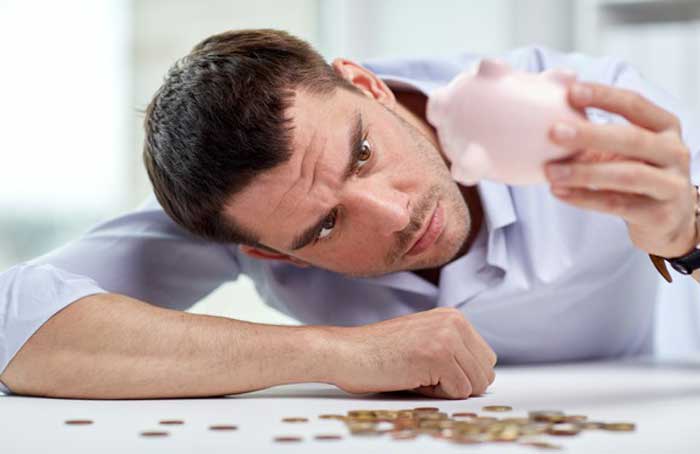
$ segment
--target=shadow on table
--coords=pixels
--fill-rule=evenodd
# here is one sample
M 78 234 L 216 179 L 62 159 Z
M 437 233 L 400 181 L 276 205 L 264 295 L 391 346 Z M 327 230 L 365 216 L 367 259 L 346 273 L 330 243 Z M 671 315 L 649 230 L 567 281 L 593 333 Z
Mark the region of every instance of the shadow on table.
M 575 393 L 548 393 L 545 386 L 540 386 L 538 393 L 528 387 L 524 378 L 523 391 L 519 406 L 528 406 L 529 402 L 540 409 L 548 405 L 558 408 L 562 406 L 594 406 L 630 402 L 649 402 L 700 396 L 700 360 L 684 359 L 657 359 L 637 358 L 632 360 L 579 362 L 505 367 L 501 369 L 528 374 L 535 373 L 537 377 L 551 378 L 553 386 L 558 380 L 569 380 L 561 377 L 569 375 L 582 385 Z M 295 399 L 300 398 L 360 400 L 375 400 L 384 402 L 419 401 L 441 401 L 410 392 L 397 392 L 353 395 L 327 384 L 305 384 L 302 385 L 281 386 L 260 391 L 227 397 L 236 399 L 285 398 Z M 619 380 L 621 374 L 628 375 L 631 373 L 641 380 L 623 387 L 606 387 L 606 378 Z M 689 377 L 690 383 L 677 383 L 672 386 L 663 379 L 666 373 L 679 373 Z M 482 397 L 477 396 L 469 399 L 470 401 Z M 531 376 L 526 380 L 532 380 Z

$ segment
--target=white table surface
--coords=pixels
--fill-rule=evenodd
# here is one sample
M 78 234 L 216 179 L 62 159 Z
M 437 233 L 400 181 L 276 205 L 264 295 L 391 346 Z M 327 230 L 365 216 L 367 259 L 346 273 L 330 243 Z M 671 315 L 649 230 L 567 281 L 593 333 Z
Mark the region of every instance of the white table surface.
M 635 361 L 498 368 L 496 381 L 486 396 L 459 401 L 434 400 L 406 394 L 348 395 L 331 386 L 316 384 L 283 386 L 248 394 L 219 398 L 115 401 L 69 400 L 0 395 L 0 452 L 7 453 L 165 453 L 205 452 L 210 453 L 245 453 L 268 452 L 293 453 L 397 453 L 436 450 L 440 452 L 513 453 L 539 452 L 533 448 L 508 444 L 468 446 L 451 444 L 425 436 L 411 441 L 394 441 L 386 437 L 367 438 L 349 437 L 343 423 L 332 420 L 318 420 L 321 413 L 344 413 L 353 409 L 400 409 L 418 406 L 437 406 L 444 412 L 475 411 L 481 414 L 483 405 L 496 404 L 510 405 L 515 410 L 494 416 L 525 416 L 528 410 L 558 409 L 570 414 L 586 414 L 591 420 L 635 422 L 638 430 L 629 434 L 597 431 L 585 432 L 576 437 L 544 437 L 563 446 L 565 453 L 700 453 L 700 358 L 679 361 Z M 303 443 L 281 444 L 273 442 L 273 437 L 286 434 L 304 436 Z M 211 432 L 207 427 L 213 424 L 235 424 L 240 428 L 234 432 Z M 315 441 L 312 436 L 322 433 L 336 433 L 344 435 L 343 441 Z M 144 438 L 138 434 L 145 430 L 167 430 L 171 436 L 164 438 Z M 294 424 L 280 422 L 282 417 L 308 416 L 310 423 Z M 91 419 L 95 424 L 88 426 L 66 426 L 66 419 Z M 184 426 L 159 426 L 160 419 L 183 419 Z

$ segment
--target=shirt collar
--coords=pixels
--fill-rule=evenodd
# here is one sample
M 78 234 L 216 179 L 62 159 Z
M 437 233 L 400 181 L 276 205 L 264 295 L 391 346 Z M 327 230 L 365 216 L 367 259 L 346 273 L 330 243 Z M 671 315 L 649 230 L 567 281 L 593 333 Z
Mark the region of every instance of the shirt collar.
M 517 218 L 513 203 L 510 187 L 504 184 L 486 180 L 482 180 L 477 185 L 483 209 L 488 235 L 487 255 L 486 259 L 488 264 L 500 268 L 503 272 L 507 272 L 508 262 L 507 246 L 505 234 L 503 229 L 509 225 L 517 221 Z
M 517 221 L 517 217 L 514 208 L 510 187 L 504 184 L 486 180 L 482 180 L 477 185 L 482 203 L 488 234 L 487 264 L 500 268 L 503 272 L 507 271 L 508 260 L 506 240 L 504 235 L 500 233 L 503 228 Z M 379 76 L 388 86 L 406 88 L 417 90 L 427 96 L 444 83 L 430 80 L 416 80 L 405 77 L 379 74 Z

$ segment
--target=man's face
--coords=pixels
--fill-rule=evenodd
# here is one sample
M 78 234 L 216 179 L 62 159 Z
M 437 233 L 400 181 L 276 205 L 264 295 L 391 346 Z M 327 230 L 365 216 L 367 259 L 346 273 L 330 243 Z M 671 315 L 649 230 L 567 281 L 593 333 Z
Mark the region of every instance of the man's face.
M 301 262 L 351 276 L 374 276 L 402 270 L 415 270 L 440 266 L 453 259 L 465 242 L 470 226 L 469 212 L 457 185 L 452 179 L 447 166 L 436 146 L 415 126 L 405 119 L 406 113 L 395 105 L 338 88 L 333 95 L 322 97 L 298 90 L 289 114 L 293 120 L 293 153 L 288 161 L 258 176 L 226 206 L 226 213 L 247 229 L 257 234 L 263 244 Z

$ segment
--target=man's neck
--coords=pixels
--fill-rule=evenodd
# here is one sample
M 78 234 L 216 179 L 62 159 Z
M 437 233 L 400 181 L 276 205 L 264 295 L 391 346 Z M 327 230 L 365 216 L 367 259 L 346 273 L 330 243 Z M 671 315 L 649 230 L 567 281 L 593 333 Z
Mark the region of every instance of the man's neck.
M 434 145 L 440 151 L 443 158 L 447 161 L 437 138 L 437 133 L 426 119 L 426 113 L 427 97 L 418 91 L 394 90 L 399 107 L 407 121 L 415 125 Z M 475 240 L 483 222 L 483 208 L 476 186 L 458 186 L 468 208 L 470 217 L 470 230 L 465 242 L 453 259 L 454 260 L 466 254 Z M 413 271 L 417 275 L 438 286 L 441 267 Z

